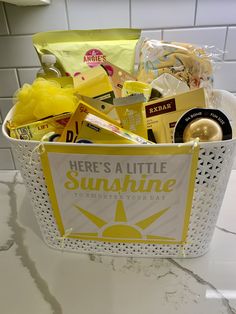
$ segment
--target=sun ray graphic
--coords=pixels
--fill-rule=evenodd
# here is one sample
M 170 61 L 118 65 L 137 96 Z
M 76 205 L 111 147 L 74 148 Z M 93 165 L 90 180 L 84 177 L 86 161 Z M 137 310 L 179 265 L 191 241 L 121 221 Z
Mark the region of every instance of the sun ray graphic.
M 122 200 L 118 200 L 117 203 L 114 220 L 113 222 L 108 222 L 75 204 L 74 205 L 75 208 L 97 227 L 101 234 L 103 239 L 137 239 L 167 240 L 172 241 L 176 239 L 172 237 L 164 237 L 156 235 L 144 234 L 144 230 L 146 229 L 152 224 L 163 216 L 170 208 L 165 208 L 146 218 L 136 222 L 134 225 L 129 225 L 127 217 Z M 99 234 L 98 232 L 89 232 L 87 233 L 76 233 L 76 235 L 81 236 L 87 236 L 93 238 L 97 238 Z

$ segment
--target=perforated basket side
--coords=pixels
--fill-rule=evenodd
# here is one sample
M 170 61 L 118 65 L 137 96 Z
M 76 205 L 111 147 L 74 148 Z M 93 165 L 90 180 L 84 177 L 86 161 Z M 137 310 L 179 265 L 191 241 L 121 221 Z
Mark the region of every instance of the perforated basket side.
M 164 245 L 150 244 L 110 243 L 66 238 L 62 242 L 53 213 L 40 161 L 39 155 L 35 149 L 38 143 L 13 140 L 12 142 L 13 149 L 21 167 L 21 172 L 28 190 L 31 196 L 34 212 L 40 227 L 45 242 L 51 247 L 70 251 L 92 253 L 133 256 L 166 257 L 193 257 L 202 255 L 208 250 L 224 195 L 232 166 L 236 144 L 236 140 L 204 144 L 200 144 L 200 151 L 196 181 L 191 214 L 186 244 L 182 245 L 174 244 Z
M 236 139 L 220 142 L 200 143 L 200 150 L 197 173 L 187 240 L 184 245 L 172 244 L 167 245 L 147 244 L 113 243 L 92 241 L 67 238 L 62 240 L 54 217 L 43 172 L 41 166 L 40 157 L 36 148 L 39 142 L 15 140 L 9 137 L 6 128 L 6 121 L 12 116 L 10 111 L 3 124 L 3 133 L 7 140 L 11 143 L 14 154 L 18 161 L 25 184 L 32 201 L 33 210 L 37 220 L 43 237 L 45 241 L 50 247 L 67 251 L 117 255 L 134 256 L 165 257 L 193 257 L 202 255 L 208 250 L 223 199 L 232 166 L 236 148 Z

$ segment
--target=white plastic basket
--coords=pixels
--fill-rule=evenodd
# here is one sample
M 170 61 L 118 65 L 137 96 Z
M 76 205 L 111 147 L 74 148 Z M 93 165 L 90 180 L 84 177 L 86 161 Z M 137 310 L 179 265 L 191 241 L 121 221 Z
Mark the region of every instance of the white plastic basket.
M 6 127 L 6 121 L 12 116 L 10 111 L 3 124 L 3 133 L 12 146 L 15 155 L 20 165 L 22 175 L 26 186 L 31 198 L 34 212 L 41 230 L 42 235 L 46 243 L 52 248 L 84 253 L 131 256 L 168 257 L 195 257 L 200 256 L 207 252 L 210 244 L 227 185 L 233 162 L 236 148 L 236 139 L 226 141 L 206 143 L 200 143 L 200 149 L 197 173 L 190 220 L 188 231 L 186 244 L 155 244 L 133 243 L 120 243 L 101 242 L 89 240 L 82 240 L 71 238 L 61 238 L 56 221 L 54 217 L 42 168 L 39 154 L 35 153 L 34 149 L 40 142 L 30 141 L 16 140 L 9 137 Z M 57 145 L 55 142 L 50 145 Z M 67 144 L 70 145 L 80 145 L 78 144 Z

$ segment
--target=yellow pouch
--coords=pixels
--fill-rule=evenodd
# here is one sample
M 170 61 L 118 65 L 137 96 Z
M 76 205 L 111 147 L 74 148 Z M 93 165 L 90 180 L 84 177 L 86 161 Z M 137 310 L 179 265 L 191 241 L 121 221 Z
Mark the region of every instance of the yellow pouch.
M 39 56 L 46 53 L 54 54 L 56 56 L 57 60 L 56 66 L 63 75 L 68 75 L 73 76 L 86 70 L 90 67 L 96 66 L 107 60 L 108 61 L 118 66 L 131 73 L 133 71 L 135 56 L 135 48 L 141 32 L 139 29 L 121 28 L 123 29 L 114 29 L 78 30 L 46 32 L 38 33 L 33 36 L 33 44 Z
M 80 132 L 81 127 L 84 116 L 84 114 L 92 114 L 107 120 L 108 121 L 115 125 L 119 125 L 119 123 L 108 116 L 102 112 L 91 106 L 87 103 L 81 100 L 80 100 L 77 108 L 71 117 L 61 136 L 62 137 L 58 140 L 61 142 L 77 142 L 79 132 Z
M 85 114 L 84 118 L 78 137 L 77 143 L 86 143 L 109 144 L 153 144 L 153 143 L 137 135 L 107 121 L 103 119 L 92 114 Z
M 152 101 L 145 104 L 145 109 L 147 121 L 147 128 L 153 132 L 157 143 L 169 143 L 173 142 L 173 131 L 176 123 L 183 113 L 190 109 L 197 107 L 200 108 L 206 108 L 204 89 L 200 87 L 200 89 L 193 90 L 185 93 L 175 95 L 174 97 L 168 97 L 157 100 Z
M 7 123 L 7 126 L 10 132 L 10 137 L 23 140 L 32 140 L 39 141 L 43 140 L 50 141 L 57 141 L 61 135 L 64 129 L 70 118 L 71 114 L 70 113 L 66 113 L 64 114 L 58 115 L 53 117 L 32 123 L 24 125 L 17 127 L 12 127 L 10 122 Z
M 114 102 L 115 108 L 120 119 L 122 127 L 133 132 L 134 133 L 139 135 L 147 139 L 147 124 L 145 112 L 145 99 L 143 95 L 133 95 L 131 96 L 114 99 Z

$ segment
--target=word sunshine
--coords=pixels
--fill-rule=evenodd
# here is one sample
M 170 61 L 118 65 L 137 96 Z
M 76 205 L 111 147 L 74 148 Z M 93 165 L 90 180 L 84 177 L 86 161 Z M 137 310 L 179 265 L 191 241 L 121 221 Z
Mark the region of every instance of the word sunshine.
M 68 190 L 94 191 L 117 192 L 142 192 L 171 192 L 176 184 L 176 180 L 171 178 L 164 181 L 157 179 L 148 179 L 146 175 L 142 175 L 140 179 L 136 180 L 130 175 L 126 175 L 122 178 L 112 178 L 114 179 L 106 178 L 80 177 L 78 171 L 68 171 L 66 174 L 67 179 L 64 184 L 64 187 Z

